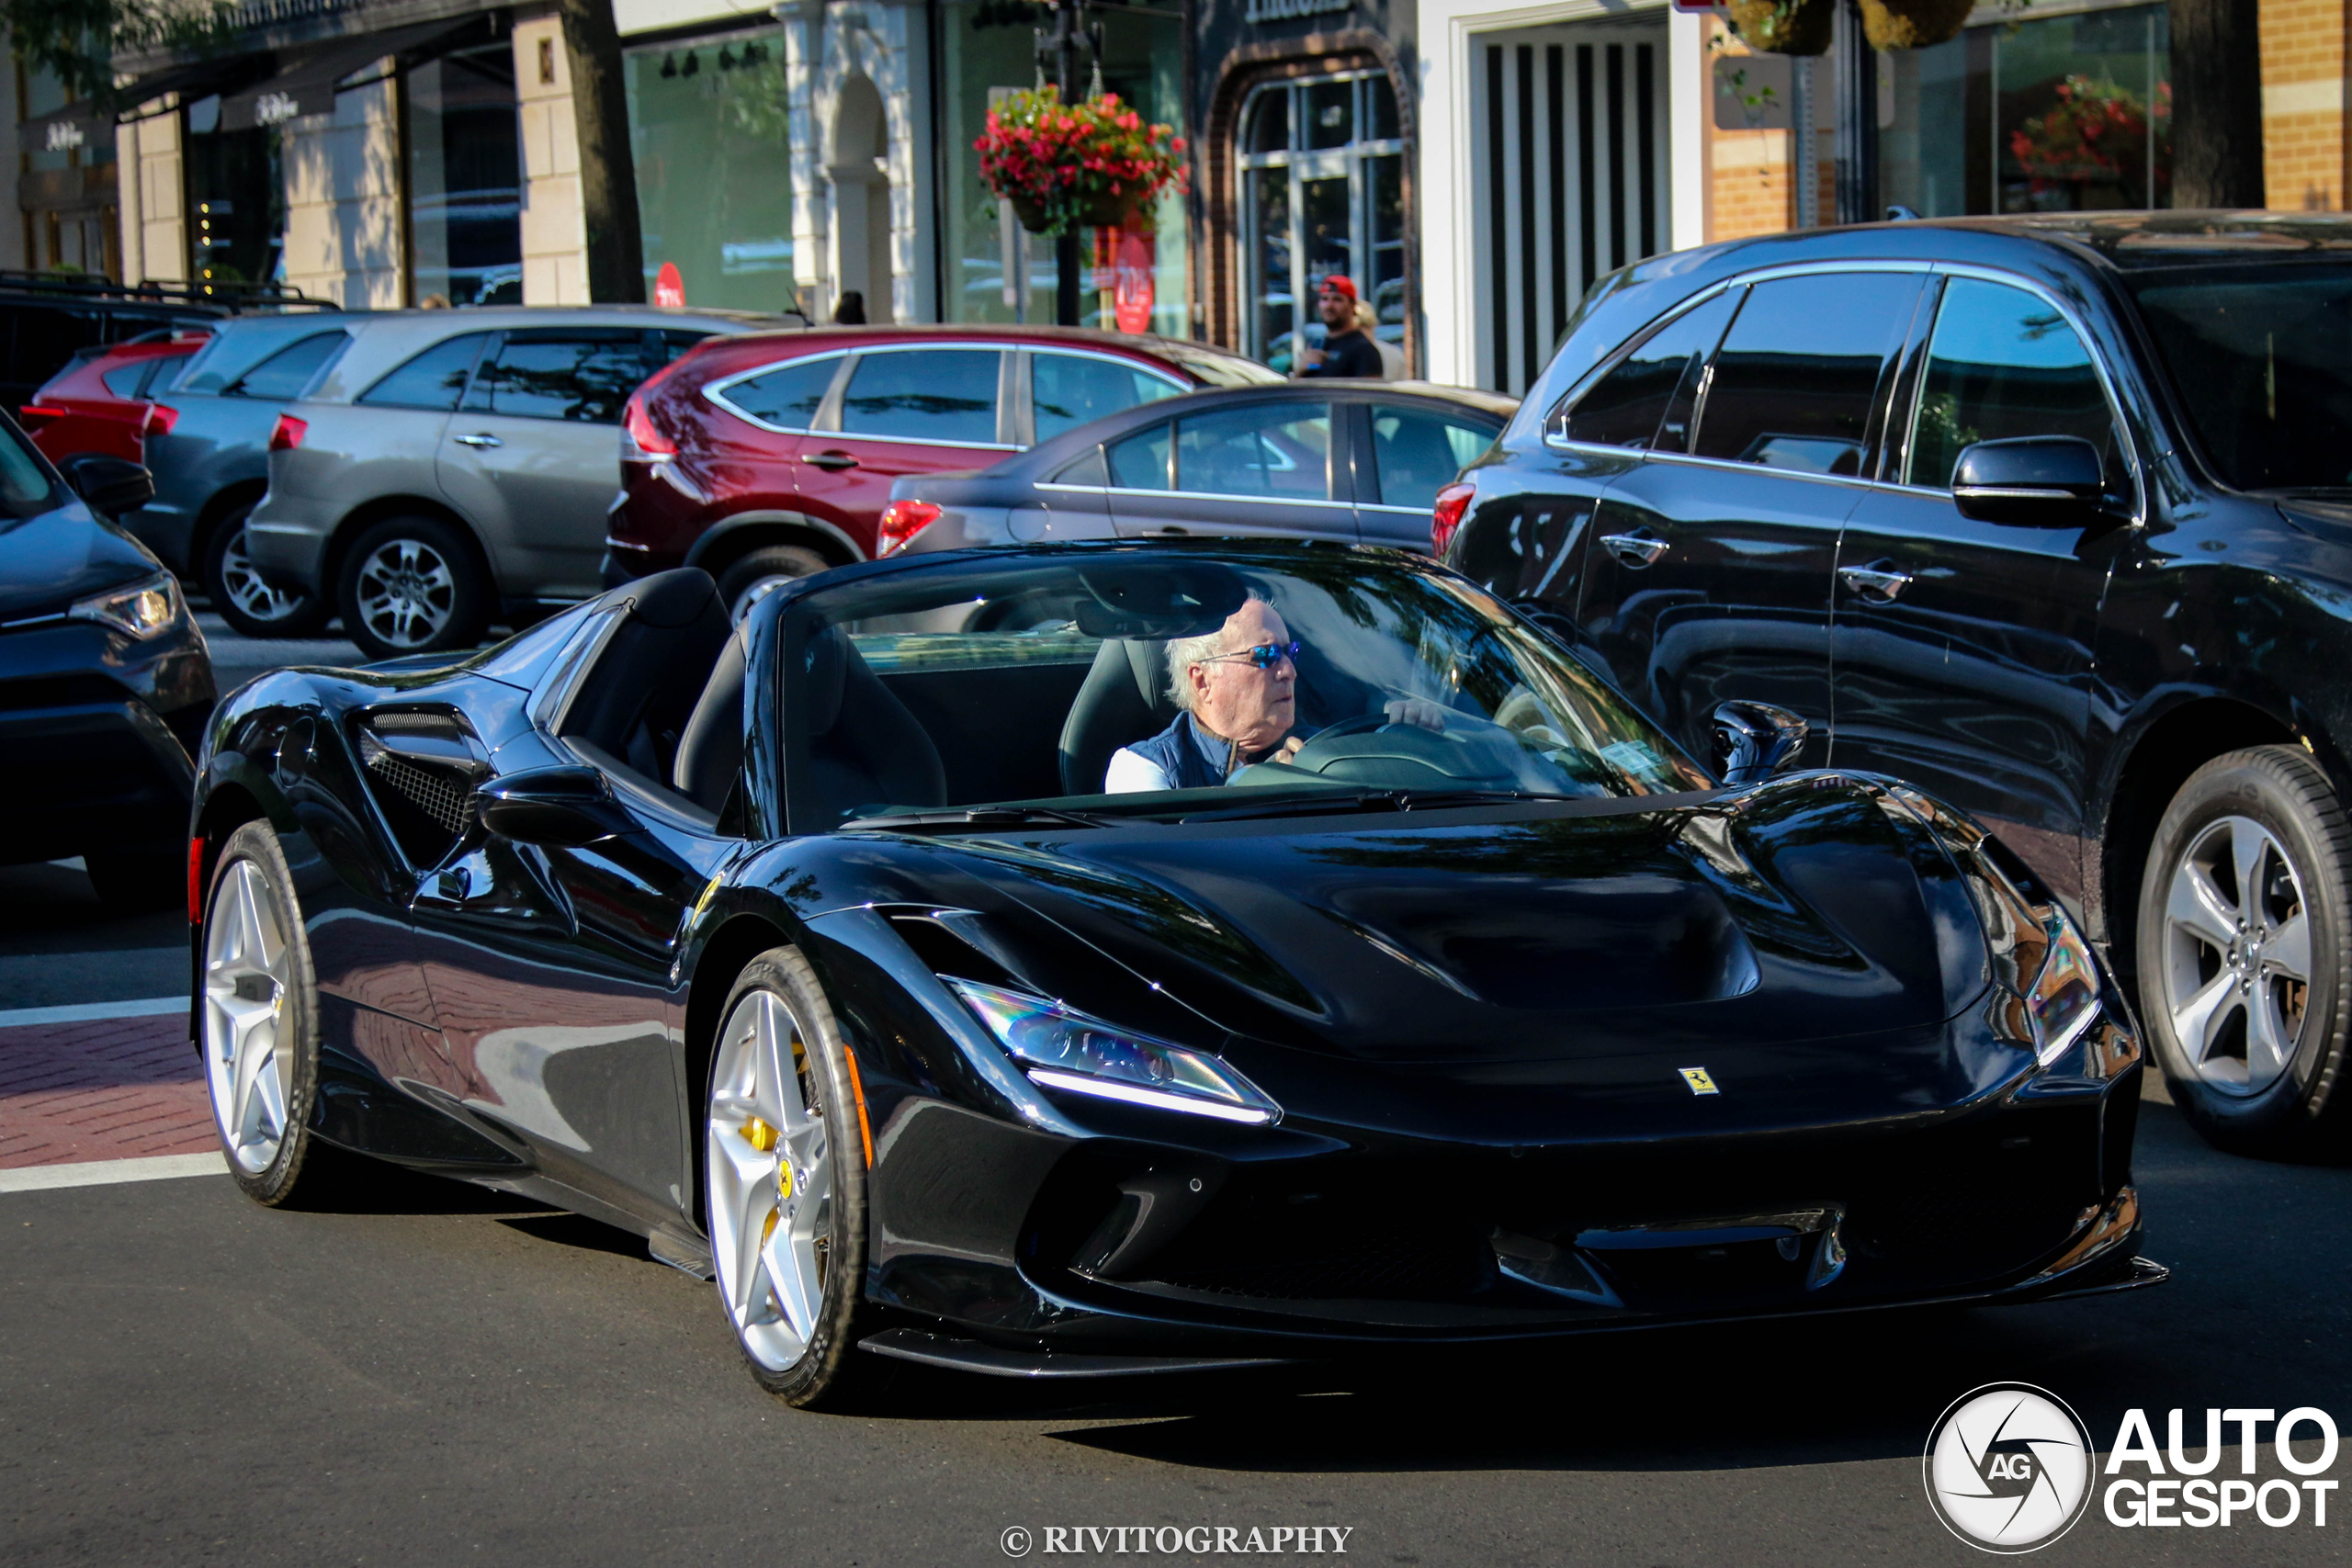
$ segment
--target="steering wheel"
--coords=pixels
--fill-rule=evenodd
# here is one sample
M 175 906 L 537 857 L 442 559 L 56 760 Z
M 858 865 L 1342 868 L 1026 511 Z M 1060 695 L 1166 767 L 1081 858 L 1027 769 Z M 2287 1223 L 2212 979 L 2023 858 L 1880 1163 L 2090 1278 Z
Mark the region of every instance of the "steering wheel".
M 1323 729 L 1307 740 L 1287 767 L 1319 775 L 1407 786 L 1440 781 L 1458 782 L 1488 776 L 1496 771 L 1476 734 L 1494 727 L 1474 721 L 1471 716 L 1446 710 L 1447 731 L 1435 731 L 1375 712 L 1342 721 Z

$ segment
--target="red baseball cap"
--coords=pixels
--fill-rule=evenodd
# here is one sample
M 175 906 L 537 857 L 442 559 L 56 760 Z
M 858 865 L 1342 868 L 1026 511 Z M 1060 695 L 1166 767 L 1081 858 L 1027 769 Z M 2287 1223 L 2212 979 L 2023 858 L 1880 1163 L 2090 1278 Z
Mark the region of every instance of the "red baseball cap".
M 1329 290 L 1343 294 L 1351 303 L 1359 299 L 1357 288 L 1348 276 L 1334 273 L 1322 278 L 1318 285 L 1318 290 Z

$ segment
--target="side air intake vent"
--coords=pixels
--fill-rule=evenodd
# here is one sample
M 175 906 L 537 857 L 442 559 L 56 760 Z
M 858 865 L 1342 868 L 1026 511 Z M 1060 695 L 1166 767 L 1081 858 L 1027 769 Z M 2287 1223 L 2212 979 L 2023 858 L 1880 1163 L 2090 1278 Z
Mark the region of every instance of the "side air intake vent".
M 438 863 L 473 827 L 472 790 L 489 772 L 486 751 L 458 715 L 426 710 L 372 712 L 359 721 L 356 731 L 358 750 L 376 798 L 405 855 L 421 869 Z

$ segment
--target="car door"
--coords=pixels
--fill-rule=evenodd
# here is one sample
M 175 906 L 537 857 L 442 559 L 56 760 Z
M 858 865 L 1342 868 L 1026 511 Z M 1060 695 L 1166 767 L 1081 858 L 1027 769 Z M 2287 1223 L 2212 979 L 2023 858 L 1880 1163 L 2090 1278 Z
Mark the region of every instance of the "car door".
M 1425 551 L 1430 547 L 1433 505 L 1438 491 L 1456 479 L 1462 469 L 1490 446 L 1502 422 L 1422 404 L 1373 400 L 1353 406 L 1356 506 L 1363 542 Z
M 526 1143 L 546 1176 L 618 1213 L 655 1219 L 692 1209 L 679 1052 L 684 993 L 672 977 L 688 912 L 736 846 L 676 798 L 614 757 L 567 740 L 537 723 L 493 750 L 486 783 L 548 766 L 592 764 L 614 782 L 614 833 L 585 845 L 521 843 L 480 827 L 422 882 L 412 912 L 447 1055 L 461 1081 L 465 1108 Z M 591 660 L 604 638 L 590 626 L 575 648 Z
M 1888 479 L 1866 492 L 1849 522 L 1839 557 L 1835 616 L 1836 713 L 1839 764 L 1904 776 L 1986 819 L 2061 892 L 2078 896 L 2095 635 L 2102 599 L 2135 497 L 2132 463 L 2098 365 L 2085 339 L 2052 299 L 2020 284 L 1973 276 L 1947 278 L 1888 445 Z M 2116 507 L 2106 520 L 2057 528 L 1973 521 L 1960 514 L 1950 488 L 1960 450 L 1973 441 L 2039 435 L 2080 435 L 2105 454 Z
M 1732 697 L 1770 702 L 1796 712 L 1815 729 L 1804 762 L 1820 766 L 1833 756 L 1829 593 L 1840 528 L 1867 487 L 1862 474 L 1883 389 L 1910 326 L 1921 275 L 1905 272 L 1836 272 L 1770 277 L 1694 309 L 1684 342 L 1702 341 L 1725 315 L 1730 318 L 1711 360 L 1668 398 L 1646 459 L 1620 476 L 1599 502 L 1579 622 L 1622 688 L 1696 755 L 1711 754 L 1713 707 Z M 1659 375 L 1673 367 L 1675 355 L 1658 355 Z
M 794 462 L 794 483 L 803 510 L 847 536 L 870 556 L 893 482 L 901 477 L 987 467 L 1018 447 L 1002 384 L 1008 373 L 1005 352 L 991 344 L 937 344 L 864 350 L 854 355 L 843 378 L 827 393 L 809 434 L 801 439 Z
M 1329 399 L 1305 395 L 1210 407 L 1107 444 L 1113 520 L 1121 536 L 1216 536 L 1358 540 L 1355 508 L 1344 479 L 1347 457 L 1334 448 L 1345 438 Z
M 503 332 L 484 356 L 436 451 L 435 475 L 444 494 L 480 530 L 497 564 L 500 584 L 510 593 L 560 599 L 586 598 L 599 591 L 606 511 L 619 484 L 617 425 L 625 400 L 649 373 L 647 333 L 635 328 L 534 328 Z

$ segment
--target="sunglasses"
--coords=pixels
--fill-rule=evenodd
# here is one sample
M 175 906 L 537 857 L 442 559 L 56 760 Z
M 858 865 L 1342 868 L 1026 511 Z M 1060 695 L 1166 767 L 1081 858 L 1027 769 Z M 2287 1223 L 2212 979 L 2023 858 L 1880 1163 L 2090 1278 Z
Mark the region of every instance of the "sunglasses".
M 1246 659 L 1259 671 L 1271 670 L 1286 658 L 1295 663 L 1303 651 L 1303 644 L 1295 640 L 1285 644 L 1271 644 L 1201 660 L 1196 662 L 1206 663 Z

